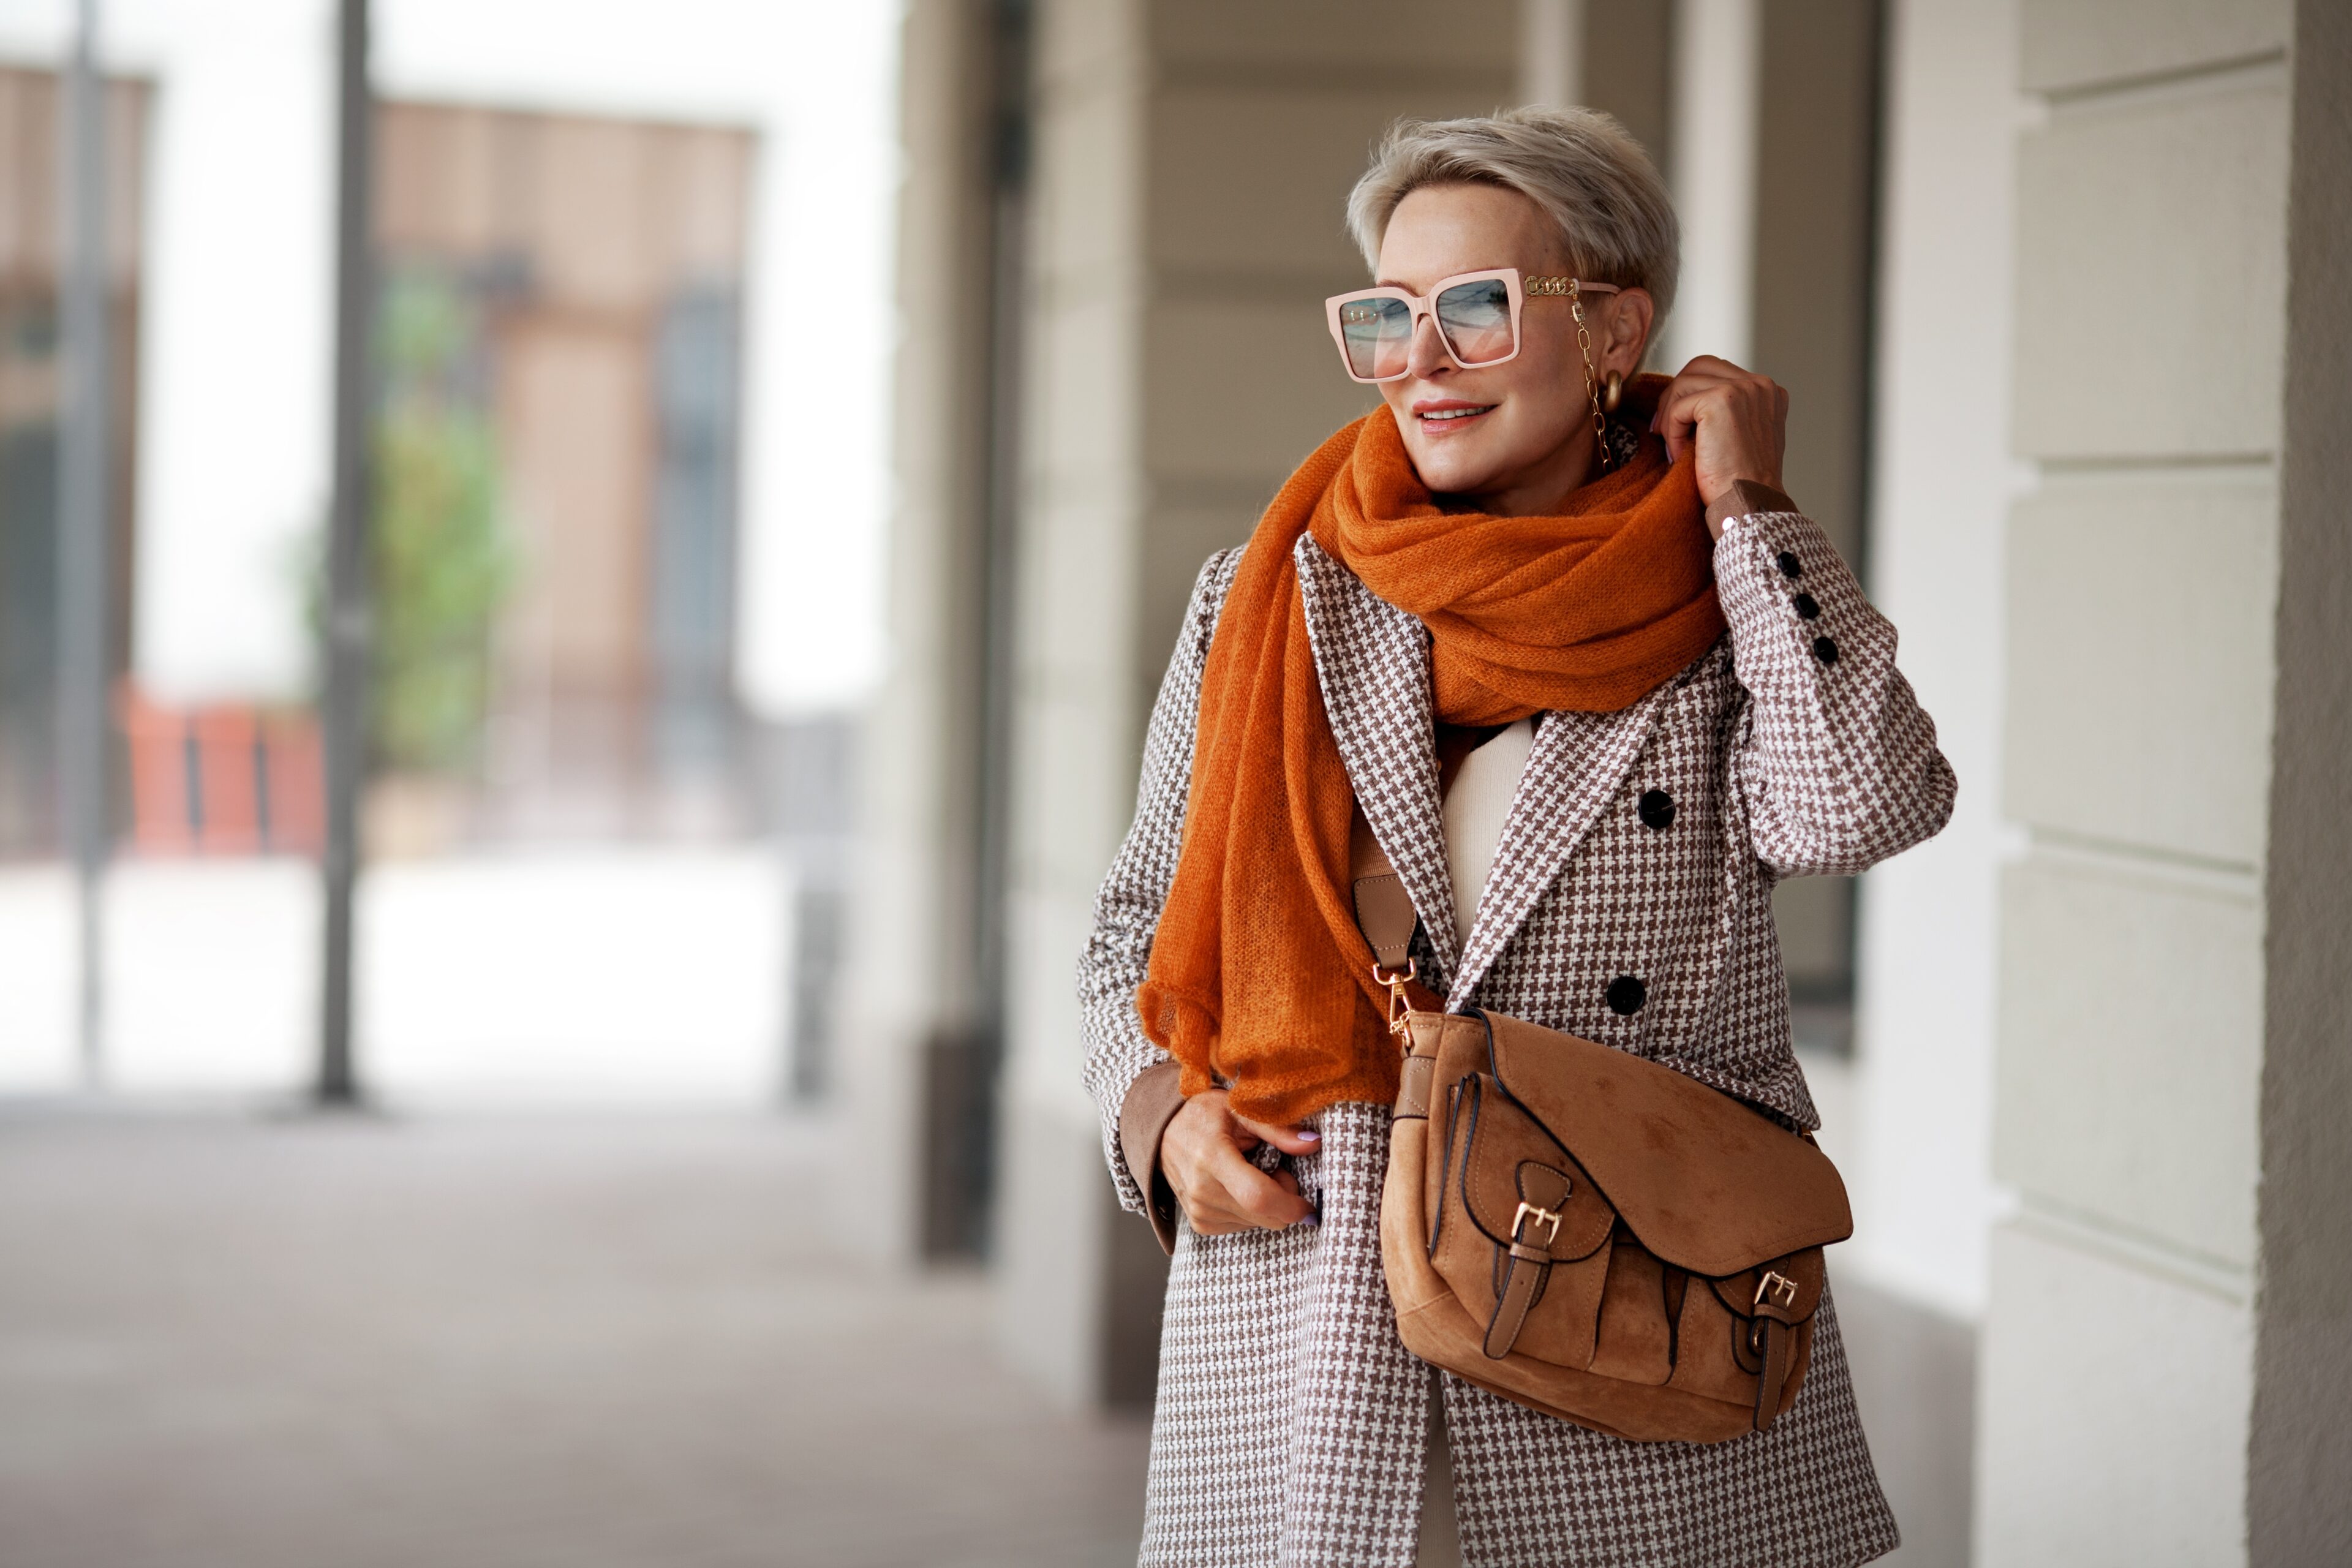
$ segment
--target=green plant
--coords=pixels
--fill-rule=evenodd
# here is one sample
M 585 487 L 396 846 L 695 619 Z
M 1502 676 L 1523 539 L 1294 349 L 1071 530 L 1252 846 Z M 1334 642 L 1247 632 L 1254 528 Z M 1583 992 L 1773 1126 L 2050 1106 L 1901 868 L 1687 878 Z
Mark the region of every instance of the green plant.
M 380 321 L 383 393 L 373 439 L 373 489 L 370 542 L 374 635 L 372 742 L 377 763 L 402 772 L 448 772 L 465 767 L 476 755 L 487 706 L 492 620 L 514 577 L 513 556 L 502 524 L 495 436 L 465 373 L 478 339 L 470 313 L 454 289 L 433 277 L 395 276 L 385 291 Z

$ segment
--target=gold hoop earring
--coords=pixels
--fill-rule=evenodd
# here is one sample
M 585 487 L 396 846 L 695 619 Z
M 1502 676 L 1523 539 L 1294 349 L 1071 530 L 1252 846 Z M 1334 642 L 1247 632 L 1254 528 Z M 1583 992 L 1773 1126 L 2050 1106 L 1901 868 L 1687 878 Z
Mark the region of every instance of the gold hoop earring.
M 1620 406 L 1623 390 L 1623 377 L 1621 372 L 1612 371 L 1607 376 L 1601 403 L 1605 412 L 1614 414 Z

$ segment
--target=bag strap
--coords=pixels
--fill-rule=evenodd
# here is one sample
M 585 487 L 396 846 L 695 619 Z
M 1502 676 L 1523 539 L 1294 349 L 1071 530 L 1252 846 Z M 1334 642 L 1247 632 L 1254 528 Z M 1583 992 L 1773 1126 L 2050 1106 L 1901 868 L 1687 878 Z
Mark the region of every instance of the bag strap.
M 1353 806 L 1350 834 L 1350 857 L 1353 910 L 1360 929 L 1381 968 L 1392 971 L 1407 966 L 1412 941 L 1420 919 L 1392 865 L 1374 837 L 1360 804 Z
M 1763 1269 L 1755 1298 L 1750 1343 L 1760 1363 L 1754 1425 L 1755 1431 L 1767 1430 L 1775 1416 L 1792 1366 L 1796 1321 L 1790 1313 L 1798 1295 L 1798 1286 L 1769 1265 Z M 1786 1258 L 1775 1261 L 1786 1266 Z
M 1402 1052 L 1411 1052 L 1406 1018 L 1413 1012 L 1440 1012 L 1444 1000 L 1418 983 L 1417 963 L 1411 955 L 1412 942 L 1420 925 L 1418 913 L 1393 867 L 1379 845 L 1359 803 L 1353 806 L 1350 833 L 1352 906 L 1358 925 L 1372 952 L 1374 980 L 1389 988 L 1389 1027 Z
M 1567 1173 L 1532 1161 L 1519 1165 L 1521 1197 L 1504 1263 L 1505 1275 L 1482 1346 L 1486 1357 L 1499 1361 L 1510 1353 L 1529 1310 L 1541 1295 L 1554 1259 L 1549 1250 L 1557 1237 L 1571 1184 Z

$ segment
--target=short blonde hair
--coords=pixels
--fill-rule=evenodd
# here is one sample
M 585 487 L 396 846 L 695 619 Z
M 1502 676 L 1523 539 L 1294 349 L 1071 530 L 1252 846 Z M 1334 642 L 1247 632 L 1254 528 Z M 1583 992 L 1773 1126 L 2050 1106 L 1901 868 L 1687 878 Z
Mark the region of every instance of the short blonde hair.
M 1576 277 L 1644 289 L 1653 296 L 1662 320 L 1674 301 L 1679 265 L 1679 225 L 1665 185 L 1642 146 L 1613 116 L 1593 109 L 1522 107 L 1487 116 L 1433 121 L 1404 118 L 1392 125 L 1375 146 L 1370 165 L 1350 193 L 1347 212 L 1349 226 L 1374 272 L 1384 231 L 1402 199 L 1422 185 L 1469 183 L 1499 186 L 1525 195 L 1559 226 Z

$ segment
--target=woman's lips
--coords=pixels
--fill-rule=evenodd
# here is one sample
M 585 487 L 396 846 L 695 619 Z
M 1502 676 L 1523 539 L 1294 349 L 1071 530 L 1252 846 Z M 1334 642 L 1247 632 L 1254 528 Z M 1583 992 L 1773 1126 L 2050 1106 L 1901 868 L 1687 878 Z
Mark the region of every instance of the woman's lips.
M 1465 430 L 1497 405 L 1447 399 L 1419 402 L 1412 405 L 1413 415 L 1425 432 L 1434 435 L 1444 435 Z

